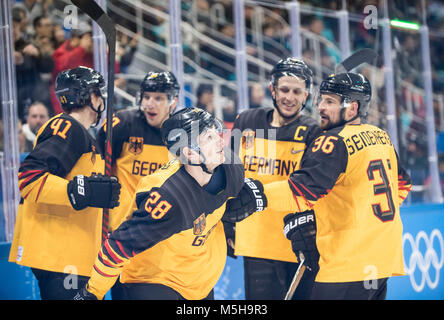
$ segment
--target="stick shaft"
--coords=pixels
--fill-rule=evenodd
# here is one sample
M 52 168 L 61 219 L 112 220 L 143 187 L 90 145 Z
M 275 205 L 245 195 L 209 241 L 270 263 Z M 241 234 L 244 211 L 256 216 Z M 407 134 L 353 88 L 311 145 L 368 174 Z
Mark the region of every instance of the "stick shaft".
M 302 259 L 295 274 L 288 290 L 284 299 L 285 300 L 291 300 L 297 288 L 306 269 L 306 267 L 304 263 L 304 259 Z

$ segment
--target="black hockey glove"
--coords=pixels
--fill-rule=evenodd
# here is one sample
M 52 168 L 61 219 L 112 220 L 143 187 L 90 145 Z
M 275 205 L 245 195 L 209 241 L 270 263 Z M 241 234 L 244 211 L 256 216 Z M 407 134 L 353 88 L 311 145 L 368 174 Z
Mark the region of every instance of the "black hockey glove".
M 316 223 L 313 209 L 302 212 L 293 214 L 289 214 L 284 217 L 284 234 L 291 242 L 293 251 L 297 257 L 300 257 L 300 253 L 304 254 L 306 266 L 311 270 L 318 270 L 319 253 L 316 244 Z
M 98 300 L 96 296 L 88 291 L 86 288 L 87 287 L 81 287 L 83 288 L 79 289 L 75 296 L 74 295 L 73 300 Z
M 245 182 L 242 188 L 236 198 L 229 199 L 226 204 L 226 209 L 224 215 L 222 219 L 229 222 L 234 223 L 241 221 L 249 216 L 255 212 L 262 211 L 266 208 L 267 204 L 267 199 L 264 193 L 264 189 L 262 183 L 257 180 L 252 180 L 248 178 L 245 178 Z
M 74 179 L 69 182 L 67 188 L 68 196 L 73 208 L 76 210 L 81 210 L 87 207 L 106 208 L 113 208 L 119 205 L 120 190 L 121 186 L 116 177 L 109 177 L 99 174 L 88 177 L 77 175 Z

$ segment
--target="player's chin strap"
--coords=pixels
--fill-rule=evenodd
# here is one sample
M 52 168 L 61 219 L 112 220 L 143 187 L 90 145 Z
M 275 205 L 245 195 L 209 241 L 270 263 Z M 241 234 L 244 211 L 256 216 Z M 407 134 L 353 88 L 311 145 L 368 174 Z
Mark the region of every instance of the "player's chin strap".
M 350 122 L 351 122 L 360 117 L 359 110 L 358 108 L 358 111 L 355 116 L 348 120 L 345 120 L 345 116 L 344 118 L 345 113 L 345 109 L 349 107 L 350 106 L 350 102 L 345 102 L 345 100 L 342 104 L 340 112 L 340 120 L 337 126 L 342 126 Z
M 213 174 L 214 173 L 214 169 L 213 172 L 209 171 L 205 163 L 206 162 L 206 158 L 203 153 L 201 153 L 200 149 L 198 146 L 194 146 L 193 148 L 192 146 L 192 150 L 198 153 L 201 158 L 202 158 L 202 162 L 200 163 L 189 163 L 189 165 L 194 166 L 200 166 L 205 173 L 209 174 Z
M 97 110 L 93 107 L 91 101 L 89 104 L 90 108 L 95 112 L 97 113 L 97 120 L 93 127 L 97 127 L 99 124 L 101 119 L 101 115 L 102 113 L 105 109 L 105 103 L 103 100 L 103 103 L 97 109 Z M 101 107 L 102 105 L 102 109 Z

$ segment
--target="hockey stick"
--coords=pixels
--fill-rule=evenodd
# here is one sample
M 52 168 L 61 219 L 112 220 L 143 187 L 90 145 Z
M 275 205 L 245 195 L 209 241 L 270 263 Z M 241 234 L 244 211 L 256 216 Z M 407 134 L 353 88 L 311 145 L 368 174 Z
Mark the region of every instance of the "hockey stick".
M 301 251 L 299 254 L 299 265 L 297 270 L 296 271 L 289 288 L 285 296 L 284 300 L 291 300 L 294 294 L 307 267 L 304 263 L 306 258 L 304 256 Z
M 108 64 L 107 87 L 106 110 L 106 137 L 104 154 L 105 152 L 105 176 L 111 176 L 112 154 L 112 123 L 113 111 L 114 89 L 115 59 L 116 37 L 116 30 L 114 24 L 107 14 L 103 10 L 94 0 L 72 0 L 72 3 L 75 5 L 99 25 L 105 35 L 108 46 Z M 108 237 L 109 209 L 103 209 L 102 232 L 102 242 Z
M 348 57 L 339 64 L 335 69 L 335 73 L 341 73 L 348 72 L 357 67 L 363 63 L 365 63 L 372 64 L 377 56 L 377 53 L 373 49 L 365 48 L 357 51 L 353 54 Z

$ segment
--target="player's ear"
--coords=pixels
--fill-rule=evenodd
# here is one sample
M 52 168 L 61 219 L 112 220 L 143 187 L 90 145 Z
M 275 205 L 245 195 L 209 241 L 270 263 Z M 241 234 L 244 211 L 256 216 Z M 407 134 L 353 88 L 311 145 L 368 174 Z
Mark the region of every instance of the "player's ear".
M 268 87 L 270 91 L 272 97 L 274 97 L 275 93 L 275 90 L 273 85 L 271 84 L 273 83 L 269 83 Z
M 173 112 L 174 114 L 174 111 L 177 105 L 178 101 L 178 97 L 175 97 L 169 108 L 170 108 L 169 111 L 170 116 Z
M 198 153 L 190 148 L 191 147 L 185 146 L 187 147 L 183 147 L 181 153 L 182 159 L 185 160 L 185 163 L 194 163 L 199 162 L 200 158 Z
M 356 101 L 352 101 L 347 109 L 348 119 L 350 119 L 354 117 L 358 114 L 359 107 L 359 103 Z

